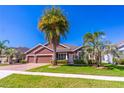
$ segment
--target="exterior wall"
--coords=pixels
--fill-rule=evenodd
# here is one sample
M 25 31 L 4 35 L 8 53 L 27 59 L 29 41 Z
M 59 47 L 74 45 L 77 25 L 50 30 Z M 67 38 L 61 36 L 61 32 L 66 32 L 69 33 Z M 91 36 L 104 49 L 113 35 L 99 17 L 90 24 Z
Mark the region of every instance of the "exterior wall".
M 1 64 L 5 64 L 9 62 L 7 62 L 7 58 L 8 57 L 4 56 L 0 58 L 0 62 Z
M 41 45 L 38 46 L 34 48 L 34 49 L 27 53 L 27 55 L 30 54 L 34 54 L 35 51 L 42 47 Z
M 35 53 L 36 54 L 49 54 L 53 53 L 53 52 L 45 48 L 44 48 L 40 50 Z
M 65 49 L 65 47 L 61 45 L 58 45 L 57 48 Z M 52 44 L 48 44 L 44 46 L 48 46 L 47 47 L 52 49 Z
M 42 46 L 39 46 L 37 47 L 28 53 L 27 52 L 26 59 L 29 63 L 30 62 L 42 63 L 47 62 L 48 63 L 49 61 L 49 64 L 52 59 L 53 51 L 50 50 L 44 47 L 43 49 Z M 73 59 L 74 55 L 77 55 L 77 52 L 80 50 L 78 50 L 74 52 L 63 52 L 61 53 L 66 53 L 66 61 L 67 59 L 69 64 L 73 64 L 74 62 L 73 61 L 74 57 Z M 61 46 L 63 45 L 58 45 L 57 48 L 65 49 L 67 47 Z M 52 45 L 50 44 L 46 44 L 45 46 L 51 49 L 52 49 Z

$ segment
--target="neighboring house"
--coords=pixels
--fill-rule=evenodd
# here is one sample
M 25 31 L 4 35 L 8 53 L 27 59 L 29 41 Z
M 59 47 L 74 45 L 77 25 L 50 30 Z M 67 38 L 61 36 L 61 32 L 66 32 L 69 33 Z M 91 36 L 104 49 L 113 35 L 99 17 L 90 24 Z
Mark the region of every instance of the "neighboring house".
M 0 64 L 7 64 L 8 63 L 7 60 L 7 56 L 3 55 L 1 55 L 0 58 Z
M 113 55 L 111 54 L 107 54 L 103 56 L 102 59 L 103 64 L 104 63 L 108 63 L 113 64 Z
M 122 52 L 124 55 L 124 41 L 119 42 L 118 44 L 116 44 L 118 48 L 118 50 Z
M 122 41 L 120 42 L 116 44 L 115 44 L 119 52 L 120 51 L 122 54 L 117 57 L 118 58 L 123 59 L 124 57 L 124 41 Z M 108 54 L 108 55 L 103 56 L 103 61 L 106 63 L 112 63 L 113 65 L 113 55 L 112 54 Z
M 7 56 L 3 53 L 4 54 L 0 56 L 0 64 L 8 64 L 8 60 Z M 18 51 L 19 52 L 23 53 L 24 54 L 28 49 L 29 51 L 29 48 L 23 47 L 10 47 Z M 17 56 L 14 56 L 13 59 L 13 61 L 17 62 L 18 59 Z M 20 54 L 15 54 L 18 55 Z
M 25 51 L 26 57 L 26 61 L 30 63 L 50 63 L 53 57 L 53 49 L 51 44 L 49 43 L 47 43 L 43 45 L 41 44 L 36 45 L 34 48 L 30 49 L 26 52 Z M 57 47 L 57 60 L 67 60 L 68 62 L 68 64 L 73 64 L 73 61 L 74 57 L 79 57 L 79 55 L 81 51 L 81 47 L 77 46 L 74 46 L 66 44 L 59 44 Z
M 11 47 L 18 51 L 24 53 L 30 49 L 26 47 Z

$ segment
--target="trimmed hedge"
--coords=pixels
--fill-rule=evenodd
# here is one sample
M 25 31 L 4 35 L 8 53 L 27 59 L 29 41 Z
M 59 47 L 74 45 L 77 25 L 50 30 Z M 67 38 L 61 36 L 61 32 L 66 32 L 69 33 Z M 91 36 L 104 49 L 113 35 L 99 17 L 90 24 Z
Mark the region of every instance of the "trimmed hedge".
M 60 64 L 67 64 L 69 62 L 66 60 L 57 60 L 57 63 Z M 51 64 L 53 61 L 54 60 L 51 60 Z
M 84 60 L 74 60 L 74 64 L 86 64 Z
M 124 65 L 124 59 L 113 58 L 113 62 L 116 62 L 117 64 Z
M 124 59 L 120 59 L 119 62 L 119 64 L 124 65 Z
M 28 62 L 24 60 L 20 60 L 20 62 L 18 63 L 25 64 Z

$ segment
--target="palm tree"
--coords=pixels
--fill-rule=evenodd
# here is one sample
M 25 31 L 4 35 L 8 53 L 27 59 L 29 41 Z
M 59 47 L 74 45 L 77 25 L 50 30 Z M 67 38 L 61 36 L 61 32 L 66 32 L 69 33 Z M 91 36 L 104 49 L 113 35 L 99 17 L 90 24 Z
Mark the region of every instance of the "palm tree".
M 92 58 L 96 58 L 95 59 L 98 67 L 100 65 L 101 61 L 101 50 L 103 45 L 102 40 L 103 38 L 101 37 L 105 35 L 105 33 L 103 32 L 94 32 L 93 34 L 88 32 L 88 33 L 85 34 L 83 38 L 84 40 L 84 46 L 92 47 L 93 49 L 93 53 L 94 57 Z
M 7 40 L 3 40 L 5 41 L 0 41 L 0 57 L 4 48 L 5 50 L 7 47 L 5 44 L 10 42 Z
M 16 55 L 17 51 L 15 49 L 11 48 L 7 48 L 5 52 L 5 53 L 7 57 L 8 63 L 11 64 L 13 63 L 13 60 L 12 60 L 15 55 Z
M 91 64 L 91 59 L 93 63 L 93 58 L 90 57 L 93 55 L 93 48 L 90 46 L 83 46 L 82 49 L 82 57 L 83 61 L 87 63 L 87 64 Z
M 51 9 L 46 9 L 43 16 L 41 18 L 38 24 L 39 29 L 45 33 L 45 36 L 49 43 L 51 43 L 53 48 L 53 60 L 52 64 L 55 65 L 57 65 L 56 52 L 56 48 L 60 41 L 60 37 L 62 36 L 65 37 L 67 32 L 68 32 L 68 29 L 69 25 L 66 17 L 63 13 L 59 8 L 52 7 Z

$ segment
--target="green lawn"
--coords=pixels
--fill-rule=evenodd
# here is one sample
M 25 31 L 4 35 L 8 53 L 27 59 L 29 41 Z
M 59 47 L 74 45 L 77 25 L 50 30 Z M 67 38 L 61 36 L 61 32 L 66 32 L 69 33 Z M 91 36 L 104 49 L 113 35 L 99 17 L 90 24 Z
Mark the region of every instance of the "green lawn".
M 86 79 L 70 78 L 66 78 L 54 77 L 40 76 L 24 75 L 14 74 L 12 75 L 11 75 L 5 78 L 0 80 L 0 87 L 9 88 L 124 88 L 124 82 L 116 82 L 110 81 L 96 80 Z
M 0 64 L 0 66 L 6 66 L 10 64 L 8 64 Z
M 61 73 L 65 73 L 80 74 L 86 74 L 97 75 L 101 75 L 116 76 L 124 76 L 124 66 L 120 66 L 110 65 L 105 65 L 109 68 L 107 69 L 97 69 L 96 67 L 86 66 L 73 66 L 63 65 L 59 67 L 55 68 L 49 68 L 49 65 L 45 66 L 43 66 L 29 70 L 27 71 L 38 72 L 46 72 Z

